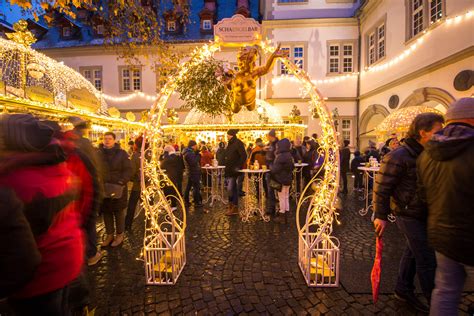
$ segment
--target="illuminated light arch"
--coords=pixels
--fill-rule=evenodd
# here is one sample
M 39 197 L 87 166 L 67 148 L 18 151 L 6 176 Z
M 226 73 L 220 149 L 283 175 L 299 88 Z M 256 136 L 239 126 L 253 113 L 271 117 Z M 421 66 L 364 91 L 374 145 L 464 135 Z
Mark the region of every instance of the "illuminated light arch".
M 186 221 L 186 212 L 182 197 L 177 194 L 166 194 L 164 188 L 170 186 L 176 190 L 159 165 L 159 159 L 165 141 L 160 123 L 170 97 L 176 88 L 176 83 L 185 76 L 189 68 L 205 61 L 221 48 L 219 43 L 211 43 L 196 49 L 189 60 L 181 65 L 176 75 L 170 79 L 162 89 L 158 98 L 151 107 L 144 137 L 147 141 L 142 143 L 142 199 L 145 210 L 145 232 L 143 254 L 145 260 L 146 284 L 175 284 L 186 263 L 185 239 Z M 324 162 L 320 171 L 305 188 L 297 206 L 297 226 L 299 233 L 299 265 L 309 286 L 337 286 L 339 281 L 338 269 L 339 263 L 339 242 L 331 235 L 333 222 L 336 216 L 335 205 L 337 198 L 339 175 L 339 151 L 336 134 L 331 113 L 328 110 L 322 97 L 307 74 L 287 59 L 282 59 L 289 72 L 302 83 L 304 91 L 309 98 L 312 111 L 318 114 L 322 131 L 319 153 L 324 156 Z M 262 41 L 259 46 L 266 53 L 272 53 L 275 49 Z M 169 202 L 174 199 L 178 202 L 177 209 L 172 209 Z M 145 142 L 150 145 L 145 148 Z M 310 190 L 315 190 L 310 195 Z

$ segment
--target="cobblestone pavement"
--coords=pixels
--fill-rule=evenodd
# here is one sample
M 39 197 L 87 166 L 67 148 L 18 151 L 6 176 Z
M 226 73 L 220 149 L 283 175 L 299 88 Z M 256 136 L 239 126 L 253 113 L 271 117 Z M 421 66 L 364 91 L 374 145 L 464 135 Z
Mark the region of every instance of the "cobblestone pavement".
M 287 224 L 257 221 L 242 223 L 238 217 L 226 217 L 222 206 L 211 208 L 208 213 L 190 208 L 187 219 L 188 223 L 186 237 L 187 263 L 176 285 L 172 286 L 146 286 L 143 262 L 138 260 L 143 238 L 143 220 L 138 219 L 134 224 L 133 232 L 127 236 L 123 245 L 117 249 L 107 248 L 105 257 L 99 264 L 89 269 L 89 277 L 92 289 L 92 305 L 97 306 L 96 315 L 169 315 L 173 314 L 206 315 L 264 314 L 287 315 L 354 315 L 378 313 L 382 315 L 416 315 L 412 309 L 394 299 L 390 292 L 392 287 L 384 288 L 376 306 L 371 301 L 369 273 L 374 254 L 374 236 L 369 217 L 360 217 L 357 212 L 362 203 L 350 195 L 343 200 L 344 208 L 339 217 L 341 224 L 335 230 L 334 234 L 341 242 L 341 285 L 337 288 L 308 288 L 297 264 L 297 233 L 294 218 Z M 393 284 L 400 253 L 404 245 L 395 226 L 391 225 L 385 237 L 384 264 L 385 273 L 382 278 L 382 283 Z M 464 293 L 462 301 L 462 314 L 466 314 L 468 308 L 474 301 L 474 293 Z M 366 266 L 361 271 L 360 266 Z

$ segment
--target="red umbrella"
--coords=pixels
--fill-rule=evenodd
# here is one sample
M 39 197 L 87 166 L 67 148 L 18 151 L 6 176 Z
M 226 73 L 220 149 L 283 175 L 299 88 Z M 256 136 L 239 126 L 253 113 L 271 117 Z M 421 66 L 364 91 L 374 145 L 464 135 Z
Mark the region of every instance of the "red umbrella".
M 377 237 L 376 240 L 376 253 L 374 263 L 371 274 L 371 280 L 372 288 L 373 300 L 374 304 L 377 302 L 378 298 L 380 282 L 381 272 L 382 252 L 383 248 L 383 244 L 382 237 Z

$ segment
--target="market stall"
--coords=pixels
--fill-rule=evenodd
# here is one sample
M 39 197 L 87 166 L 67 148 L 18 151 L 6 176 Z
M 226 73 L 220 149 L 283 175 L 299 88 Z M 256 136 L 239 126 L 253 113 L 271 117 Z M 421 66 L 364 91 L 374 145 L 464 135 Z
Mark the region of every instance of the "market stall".
M 35 40 L 33 35 L 27 28 L 26 21 L 20 21 L 14 25 L 15 32 L 6 34 L 11 40 L 0 38 L 0 112 L 5 113 L 30 113 L 42 118 L 57 121 L 66 129 L 72 127 L 68 121 L 69 116 L 78 116 L 91 121 L 91 131 L 90 138 L 95 141 L 103 132 L 111 130 L 117 133 L 122 138 L 138 133 L 143 127 L 142 123 L 121 119 L 119 110 L 112 108 L 108 108 L 100 92 L 85 78 L 81 74 L 59 62 L 50 58 L 43 54 L 34 50 L 30 46 Z

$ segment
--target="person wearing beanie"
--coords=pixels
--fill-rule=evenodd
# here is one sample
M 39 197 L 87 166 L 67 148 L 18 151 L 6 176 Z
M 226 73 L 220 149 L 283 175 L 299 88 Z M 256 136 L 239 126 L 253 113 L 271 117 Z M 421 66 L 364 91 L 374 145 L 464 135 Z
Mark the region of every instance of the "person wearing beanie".
M 428 241 L 435 251 L 437 263 L 435 281 L 431 302 L 431 315 L 457 315 L 460 300 L 465 280 L 469 278 L 474 279 L 474 211 L 472 199 L 474 194 L 474 98 L 463 98 L 456 101 L 449 107 L 445 116 L 447 124 L 443 129 L 434 134 L 430 141 L 425 145 L 425 150 L 418 159 L 418 181 L 421 197 L 426 201 L 428 209 L 427 216 L 427 229 Z
M 427 221 L 426 205 L 417 194 L 417 159 L 422 152 L 434 133 L 440 130 L 444 121 L 441 115 L 434 113 L 423 113 L 416 116 L 410 126 L 404 145 L 392 151 L 385 156 L 381 163 L 380 169 L 374 181 L 373 201 L 375 233 L 382 238 L 387 223 L 389 214 L 393 213 L 396 217 L 396 223 L 406 242 L 406 248 L 400 261 L 399 272 L 395 290 L 395 297 L 400 300 L 406 302 L 413 308 L 426 313 L 429 309 L 428 305 L 420 300 L 414 293 L 415 285 L 414 280 L 416 274 L 419 278 L 421 289 L 428 303 L 434 286 L 434 276 L 436 261 L 434 252 L 428 243 L 426 228 Z
M 225 177 L 227 181 L 227 187 L 229 202 L 228 209 L 226 213 L 227 216 L 237 215 L 239 212 L 238 208 L 239 190 L 238 184 L 237 180 L 240 175 L 239 171 L 244 164 L 247 158 L 245 147 L 242 141 L 236 137 L 238 130 L 230 129 L 227 133 L 228 144 L 225 153 Z
M 188 147 L 184 150 L 183 157 L 185 166 L 187 170 L 188 178 L 187 185 L 184 194 L 184 201 L 187 207 L 190 205 L 189 197 L 191 189 L 193 190 L 193 202 L 195 208 L 200 208 L 203 206 L 202 199 L 200 191 L 201 169 L 200 163 L 201 157 L 198 151 L 198 146 L 195 140 L 190 140 L 188 143 Z

